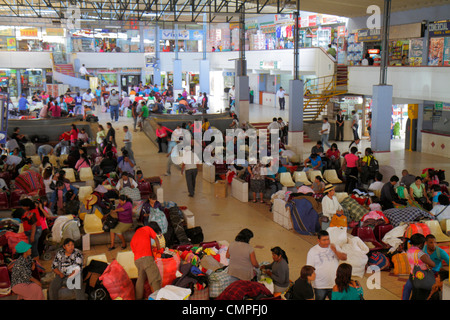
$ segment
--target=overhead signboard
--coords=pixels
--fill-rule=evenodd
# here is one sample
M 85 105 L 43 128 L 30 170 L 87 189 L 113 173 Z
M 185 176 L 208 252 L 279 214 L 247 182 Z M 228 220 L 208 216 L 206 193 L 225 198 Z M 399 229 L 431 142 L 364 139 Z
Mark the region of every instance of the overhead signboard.
M 429 36 L 431 37 L 444 36 L 450 36 L 450 21 L 444 21 L 442 22 L 438 22 L 430 23 L 428 26 Z

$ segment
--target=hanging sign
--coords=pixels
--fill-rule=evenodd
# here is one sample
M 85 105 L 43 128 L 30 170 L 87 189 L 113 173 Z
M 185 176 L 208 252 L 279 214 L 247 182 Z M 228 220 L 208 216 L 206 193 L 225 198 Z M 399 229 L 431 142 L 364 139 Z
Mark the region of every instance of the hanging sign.
M 430 23 L 428 26 L 429 35 L 430 37 L 439 36 L 450 36 L 450 21 L 443 21 L 445 22 L 440 22 Z
M 37 37 L 38 35 L 38 29 L 36 28 L 28 28 L 24 29 L 20 29 L 20 35 L 23 37 Z

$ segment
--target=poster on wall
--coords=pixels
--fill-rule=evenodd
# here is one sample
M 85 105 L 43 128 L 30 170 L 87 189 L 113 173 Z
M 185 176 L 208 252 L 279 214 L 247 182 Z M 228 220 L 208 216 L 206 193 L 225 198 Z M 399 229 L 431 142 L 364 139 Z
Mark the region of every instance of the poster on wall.
M 7 40 L 7 50 L 10 51 L 15 51 L 16 49 L 16 38 L 14 37 L 8 37 Z
M 411 66 L 419 66 L 422 64 L 423 50 L 423 39 L 421 38 L 419 39 L 412 39 L 410 40 L 410 44 L 409 61 Z
M 444 43 L 444 38 L 431 38 L 430 41 L 428 65 L 431 66 L 442 66 L 443 64 Z
M 445 39 L 444 46 L 444 51 L 443 62 L 444 66 L 450 66 L 450 37 L 446 37 Z

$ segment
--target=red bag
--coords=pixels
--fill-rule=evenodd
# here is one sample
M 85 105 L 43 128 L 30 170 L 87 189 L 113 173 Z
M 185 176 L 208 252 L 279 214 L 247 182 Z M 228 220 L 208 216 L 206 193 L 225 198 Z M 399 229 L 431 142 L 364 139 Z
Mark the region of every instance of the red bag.
M 16 251 L 15 248 L 15 247 L 19 242 L 23 241 L 27 243 L 29 243 L 28 237 L 24 234 L 26 233 L 16 233 L 11 231 L 7 231 L 9 232 L 6 232 L 5 236 L 8 242 L 8 246 L 10 250 L 11 250 L 14 255 Z
M 425 237 L 431 233 L 429 227 L 424 223 L 411 223 L 407 228 L 405 231 L 404 237 L 410 239 L 413 234 L 419 233 L 423 234 Z
M 110 296 L 112 300 L 119 298 L 119 297 L 124 300 L 135 300 L 135 289 L 133 284 L 128 275 L 124 269 L 117 261 L 118 260 L 113 260 L 111 264 L 107 267 L 103 273 L 99 278 L 102 282 L 104 287 L 107 289 Z
M 176 273 L 180 264 L 180 256 L 175 251 L 171 250 L 170 250 L 173 255 L 171 258 L 156 258 L 155 261 L 159 269 L 162 280 L 161 287 L 163 287 L 167 285 L 172 283 L 176 278 Z

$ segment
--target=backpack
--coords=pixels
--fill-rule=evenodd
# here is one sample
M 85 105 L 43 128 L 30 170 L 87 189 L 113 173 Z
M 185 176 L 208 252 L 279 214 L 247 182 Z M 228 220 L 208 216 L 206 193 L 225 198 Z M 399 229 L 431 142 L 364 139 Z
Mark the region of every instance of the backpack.
M 370 156 L 369 159 L 370 159 L 368 165 L 368 169 L 369 173 L 371 176 L 375 176 L 375 174 L 379 172 L 379 165 L 378 160 L 377 160 L 372 156 Z
M 379 252 L 374 252 L 369 256 L 368 263 L 370 265 L 374 265 L 380 268 L 380 270 L 388 270 L 390 267 L 390 263 L 388 258 L 383 254 Z

